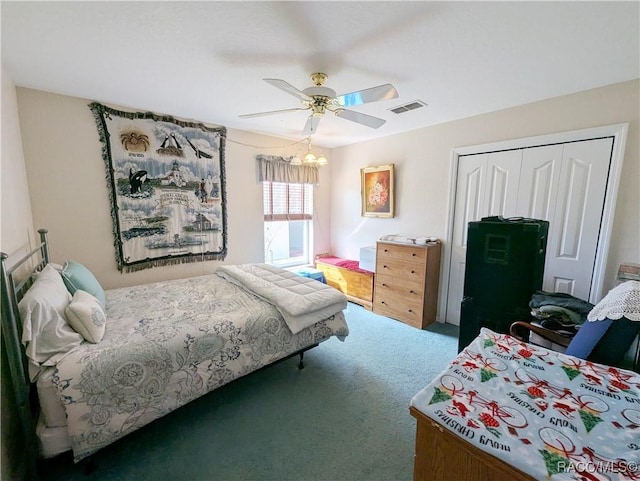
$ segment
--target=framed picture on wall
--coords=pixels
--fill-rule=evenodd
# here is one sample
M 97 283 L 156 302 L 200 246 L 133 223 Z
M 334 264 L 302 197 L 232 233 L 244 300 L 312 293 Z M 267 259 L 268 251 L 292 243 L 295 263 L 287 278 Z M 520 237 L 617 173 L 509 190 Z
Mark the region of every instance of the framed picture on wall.
M 394 164 L 387 164 L 382 166 L 361 168 L 361 190 L 362 216 L 367 217 L 394 217 Z

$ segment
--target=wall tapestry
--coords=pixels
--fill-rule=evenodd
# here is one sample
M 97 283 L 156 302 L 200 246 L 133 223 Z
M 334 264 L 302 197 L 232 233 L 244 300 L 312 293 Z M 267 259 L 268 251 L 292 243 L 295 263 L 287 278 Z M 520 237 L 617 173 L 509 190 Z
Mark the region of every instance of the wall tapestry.
M 209 260 L 223 260 L 227 253 L 227 239 L 224 152 L 226 133 L 225 127 L 210 127 L 197 123 L 151 113 L 119 111 L 94 102 L 89 105 L 94 115 L 103 147 L 102 151 L 107 171 L 117 264 L 120 271 L 131 272 L 155 266 Z

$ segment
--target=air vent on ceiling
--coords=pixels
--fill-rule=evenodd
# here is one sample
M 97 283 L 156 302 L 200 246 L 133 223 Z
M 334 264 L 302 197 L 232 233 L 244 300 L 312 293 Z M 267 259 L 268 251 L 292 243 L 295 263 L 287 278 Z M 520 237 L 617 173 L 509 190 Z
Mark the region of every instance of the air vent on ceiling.
M 395 107 L 390 109 L 393 113 L 399 114 L 413 110 L 421 108 L 426 106 L 427 104 L 421 101 L 417 100 L 407 104 Z

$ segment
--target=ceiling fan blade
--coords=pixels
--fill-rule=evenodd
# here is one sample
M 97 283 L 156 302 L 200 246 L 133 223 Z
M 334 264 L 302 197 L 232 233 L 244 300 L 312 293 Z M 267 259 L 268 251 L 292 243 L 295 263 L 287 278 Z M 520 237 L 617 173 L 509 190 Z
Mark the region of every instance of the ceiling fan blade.
M 265 78 L 263 80 L 272 85 L 302 100 L 311 100 L 311 98 L 303 92 L 285 81 L 280 79 L 275 79 Z
M 382 119 L 358 112 L 350 110 L 344 109 L 339 109 L 335 111 L 335 115 L 344 119 L 359 123 L 366 126 L 373 128 L 378 128 L 382 126 L 387 120 Z
M 258 113 L 248 114 L 239 115 L 240 118 L 251 118 L 264 116 L 277 114 L 290 112 L 308 110 L 308 108 L 289 108 L 291 109 L 287 109 L 272 111 L 262 112 Z
M 318 116 L 310 115 L 307 120 L 307 121 L 303 130 L 303 134 L 306 135 L 310 135 L 315 133 L 322 117 Z
M 390 84 L 386 84 L 374 87 L 341 95 L 336 97 L 336 101 L 340 106 L 347 107 L 360 105 L 366 103 L 396 98 L 398 94 L 395 88 Z

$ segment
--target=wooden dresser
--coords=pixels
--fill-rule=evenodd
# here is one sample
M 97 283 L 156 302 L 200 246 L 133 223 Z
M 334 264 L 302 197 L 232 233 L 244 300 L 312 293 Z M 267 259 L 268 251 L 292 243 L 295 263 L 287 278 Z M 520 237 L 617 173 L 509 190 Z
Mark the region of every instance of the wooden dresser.
M 417 245 L 385 242 L 377 242 L 376 257 L 376 266 L 373 311 L 379 314 L 396 319 L 412 326 L 422 329 L 436 321 L 441 255 L 441 243 L 421 246 Z

